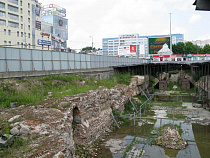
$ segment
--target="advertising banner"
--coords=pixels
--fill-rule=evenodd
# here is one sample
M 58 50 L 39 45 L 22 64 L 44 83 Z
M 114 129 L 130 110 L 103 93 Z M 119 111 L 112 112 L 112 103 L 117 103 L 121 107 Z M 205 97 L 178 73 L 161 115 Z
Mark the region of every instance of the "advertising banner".
M 136 45 L 130 45 L 130 53 L 136 53 Z
M 121 56 L 125 56 L 130 55 L 130 46 L 119 46 L 118 49 L 118 55 Z
M 162 49 L 164 44 L 166 43 L 168 46 L 170 50 L 170 37 L 163 37 L 155 38 L 151 37 L 153 38 L 148 38 L 149 53 L 150 54 L 157 54 L 160 49 Z

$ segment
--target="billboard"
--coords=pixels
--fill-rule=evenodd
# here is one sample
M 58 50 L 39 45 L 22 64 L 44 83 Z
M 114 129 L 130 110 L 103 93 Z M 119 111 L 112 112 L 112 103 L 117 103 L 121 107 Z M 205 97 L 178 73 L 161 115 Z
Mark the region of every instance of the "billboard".
M 130 53 L 136 53 L 136 45 L 130 45 Z
M 137 50 L 137 46 L 135 45 L 128 45 L 124 46 L 118 46 L 118 55 L 121 56 L 136 56 Z
M 130 54 L 130 46 L 119 46 L 118 49 L 118 55 L 121 56 L 126 56 Z
M 153 38 L 148 38 L 148 44 L 149 50 L 149 54 L 157 54 L 160 49 L 162 49 L 164 44 L 166 43 L 168 46 L 170 50 L 170 37 L 160 37 L 156 38 L 152 37 Z

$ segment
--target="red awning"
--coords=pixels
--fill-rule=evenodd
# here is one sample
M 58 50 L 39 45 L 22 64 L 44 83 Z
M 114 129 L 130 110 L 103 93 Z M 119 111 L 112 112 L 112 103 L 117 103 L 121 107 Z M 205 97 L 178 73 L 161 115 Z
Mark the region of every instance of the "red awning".
M 163 55 L 163 57 L 168 58 L 171 56 L 169 55 Z
M 153 57 L 159 57 L 159 55 L 153 55 Z

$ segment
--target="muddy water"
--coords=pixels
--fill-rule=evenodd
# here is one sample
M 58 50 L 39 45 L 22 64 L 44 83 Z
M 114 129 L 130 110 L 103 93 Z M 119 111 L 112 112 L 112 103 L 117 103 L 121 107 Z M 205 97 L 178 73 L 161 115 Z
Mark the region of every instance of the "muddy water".
M 201 158 L 199 157 L 205 158 L 209 157 L 210 153 L 210 125 L 206 126 L 202 125 L 188 123 L 181 121 L 174 121 L 166 119 L 158 120 L 144 120 L 142 126 L 142 120 L 141 123 L 136 122 L 136 126 L 133 125 L 133 122 L 130 123 L 130 125 L 124 126 L 112 133 L 106 138 L 104 142 L 101 146 L 102 148 L 102 153 L 97 157 L 102 158 L 119 158 L 123 157 L 130 158 L 141 157 L 146 158 L 150 157 L 151 158 L 168 158 L 172 157 L 183 158 Z M 150 131 L 154 131 L 168 123 L 175 124 L 181 126 L 182 132 L 182 137 L 186 140 L 188 144 L 186 149 L 180 150 L 167 149 L 156 145 L 152 145 L 152 141 L 154 137 L 158 137 L 153 133 L 152 135 Z M 107 146 L 107 142 L 111 140 L 111 145 Z M 120 141 L 120 144 L 116 144 L 115 141 Z M 124 154 L 126 151 L 127 150 L 127 154 Z M 131 145 L 132 141 L 134 143 Z

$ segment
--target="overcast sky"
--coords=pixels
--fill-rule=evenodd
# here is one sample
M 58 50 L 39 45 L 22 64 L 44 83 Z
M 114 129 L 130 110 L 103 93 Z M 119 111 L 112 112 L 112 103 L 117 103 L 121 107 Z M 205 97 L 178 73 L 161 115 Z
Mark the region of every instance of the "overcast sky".
M 102 48 L 102 38 L 108 38 L 117 37 L 121 34 L 128 34 L 137 33 L 140 35 L 153 35 L 170 34 L 170 14 L 171 12 L 172 30 L 172 34 L 180 33 L 184 35 L 184 39 L 188 41 L 210 39 L 210 12 L 206 11 L 195 11 L 195 6 L 192 5 L 195 0 L 39 0 L 40 3 L 44 4 L 54 4 L 66 8 L 67 12 L 68 26 L 68 46 L 72 49 L 80 49 L 87 46 L 91 46 L 92 40 L 91 36 L 93 37 L 94 47 L 98 48 Z

